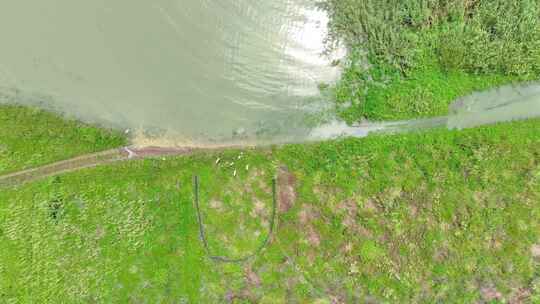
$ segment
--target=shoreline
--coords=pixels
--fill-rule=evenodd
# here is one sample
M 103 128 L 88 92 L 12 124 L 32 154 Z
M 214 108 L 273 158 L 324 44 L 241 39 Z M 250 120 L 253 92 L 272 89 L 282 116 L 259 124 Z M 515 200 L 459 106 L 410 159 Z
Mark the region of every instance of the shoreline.
M 262 144 L 228 143 L 210 145 L 160 146 L 151 144 L 171 141 L 146 141 L 148 146 L 138 146 L 133 140 L 130 145 L 94 153 L 87 154 L 20 171 L 0 175 L 0 185 L 21 184 L 43 178 L 60 174 L 79 170 L 113 162 L 161 157 L 192 155 L 199 153 L 216 152 L 235 149 L 264 149 L 268 147 L 290 144 L 307 144 L 319 141 L 330 141 L 345 137 L 363 138 L 372 133 L 391 134 L 424 130 L 428 130 L 440 127 L 458 130 L 509 121 L 531 119 L 540 116 L 540 95 L 536 92 L 540 90 L 538 83 L 531 86 L 522 86 L 523 91 L 514 90 L 510 87 L 503 87 L 469 96 L 476 102 L 465 102 L 461 99 L 452 106 L 452 114 L 445 116 L 404 121 L 386 122 L 371 122 L 353 127 L 341 123 L 327 124 L 313 130 L 310 136 L 303 141 L 293 142 L 270 142 Z M 504 92 L 510 97 L 520 96 L 509 102 L 490 97 L 494 94 Z M 528 91 L 529 95 L 521 94 Z M 469 107 L 476 107 L 476 109 L 469 109 Z M 477 98 L 483 94 L 483 98 Z

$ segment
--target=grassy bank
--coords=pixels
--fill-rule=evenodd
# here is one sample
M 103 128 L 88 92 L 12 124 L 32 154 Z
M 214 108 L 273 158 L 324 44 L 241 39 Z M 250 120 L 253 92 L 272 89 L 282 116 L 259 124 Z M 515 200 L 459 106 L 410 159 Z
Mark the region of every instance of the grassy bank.
M 0 301 L 53 303 L 59 298 L 67 302 L 160 302 L 219 303 L 231 298 L 237 303 L 352 303 L 370 300 L 377 302 L 474 302 L 480 300 L 533 298 L 540 301 L 540 278 L 537 246 L 540 242 L 540 120 L 531 120 L 462 131 L 436 130 L 432 132 L 342 140 L 311 145 L 291 145 L 267 151 L 230 151 L 219 154 L 121 163 L 75 173 L 0 192 Z M 201 205 L 212 254 L 240 257 L 253 251 L 265 237 L 271 214 L 271 178 L 280 171 L 279 196 L 281 204 L 275 233 L 269 246 L 255 260 L 238 264 L 223 264 L 210 261 L 201 246 L 193 198 L 192 175 L 201 177 Z
M 60 116 L 34 108 L 9 105 L 1 105 L 0 110 L 0 174 L 4 174 L 70 158 L 76 156 L 108 149 L 126 144 L 126 140 L 119 131 L 104 130 L 94 126 L 89 126 L 73 120 L 64 120 Z
M 331 36 L 329 40 L 329 48 L 342 41 L 350 50 L 343 78 L 334 89 L 339 114 L 350 123 L 365 118 L 372 120 L 388 120 L 405 119 L 446 114 L 451 102 L 476 90 L 483 90 L 514 82 L 540 79 L 540 4 L 537 0 L 523 1 L 481 1 L 454 0 L 445 2 L 406 0 L 401 1 L 357 0 L 327 0 L 323 6 L 331 13 Z

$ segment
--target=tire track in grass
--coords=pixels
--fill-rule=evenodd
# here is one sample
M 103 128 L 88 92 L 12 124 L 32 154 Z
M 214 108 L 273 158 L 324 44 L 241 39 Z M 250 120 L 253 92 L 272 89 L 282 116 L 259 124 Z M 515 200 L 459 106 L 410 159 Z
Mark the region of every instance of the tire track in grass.
M 89 168 L 96 167 L 102 165 L 121 161 L 138 160 L 148 158 L 164 157 L 190 155 L 197 153 L 212 152 L 217 152 L 229 149 L 242 148 L 252 148 L 249 146 L 239 146 L 231 145 L 229 146 L 205 147 L 197 148 L 199 147 L 172 148 L 154 147 L 135 148 L 129 147 L 118 148 L 97 153 L 89 154 L 43 166 L 0 176 L 0 187 L 7 187 L 20 185 L 45 178 Z

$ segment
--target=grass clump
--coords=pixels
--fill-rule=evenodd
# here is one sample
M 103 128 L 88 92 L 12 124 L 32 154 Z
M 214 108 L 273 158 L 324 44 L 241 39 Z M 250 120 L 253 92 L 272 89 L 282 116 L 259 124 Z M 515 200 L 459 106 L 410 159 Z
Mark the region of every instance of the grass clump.
M 540 120 L 530 120 L 461 131 L 436 130 L 432 132 L 350 139 L 307 145 L 290 145 L 269 150 L 232 151 L 186 157 L 128 162 L 104 166 L 0 191 L 0 302 L 50 302 L 60 298 L 67 302 L 109 302 L 278 303 L 447 302 L 508 302 L 539 299 L 540 293 L 539 257 L 536 248 L 540 248 Z M 290 176 L 278 182 L 280 202 L 286 202 L 286 208 L 280 208 L 275 234 L 267 248 L 255 259 L 239 264 L 215 263 L 206 257 L 200 242 L 193 199 L 192 177 L 199 174 L 201 181 L 201 201 L 211 252 L 216 255 L 243 256 L 255 250 L 264 236 L 271 214 L 271 177 L 284 169 Z
M 98 128 L 72 120 L 64 120 L 60 116 L 35 108 L 10 105 L 1 105 L 0 110 L 0 174 L 4 174 L 46 164 L 84 154 L 121 146 L 126 143 L 126 139 L 120 132 Z
M 536 0 L 520 1 L 453 0 L 447 1 L 425 0 L 421 1 L 405 0 L 400 1 L 356 0 L 327 0 L 323 5 L 331 14 L 329 46 L 334 46 L 339 42 L 345 43 L 350 50 L 347 67 L 342 81 L 336 87 L 336 97 L 341 116 L 350 122 L 365 118 L 377 120 L 386 119 L 402 119 L 445 114 L 449 103 L 454 99 L 468 94 L 475 90 L 481 90 L 516 81 L 536 80 L 540 75 L 540 2 Z

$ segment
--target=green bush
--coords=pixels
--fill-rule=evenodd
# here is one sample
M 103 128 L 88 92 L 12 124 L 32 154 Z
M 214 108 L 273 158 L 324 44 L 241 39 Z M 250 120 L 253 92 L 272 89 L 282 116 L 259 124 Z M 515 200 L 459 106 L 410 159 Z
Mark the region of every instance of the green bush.
M 513 1 L 503 0 L 452 0 L 448 1 L 434 0 L 328 0 L 323 6 L 331 13 L 331 32 L 328 41 L 330 47 L 341 41 L 353 48 L 361 47 L 366 50 L 372 63 L 377 64 L 388 64 L 404 72 L 418 65 L 418 55 L 427 48 L 438 53 L 443 68 L 462 70 L 472 73 L 500 73 L 523 76 L 537 76 L 540 72 L 540 0 Z

